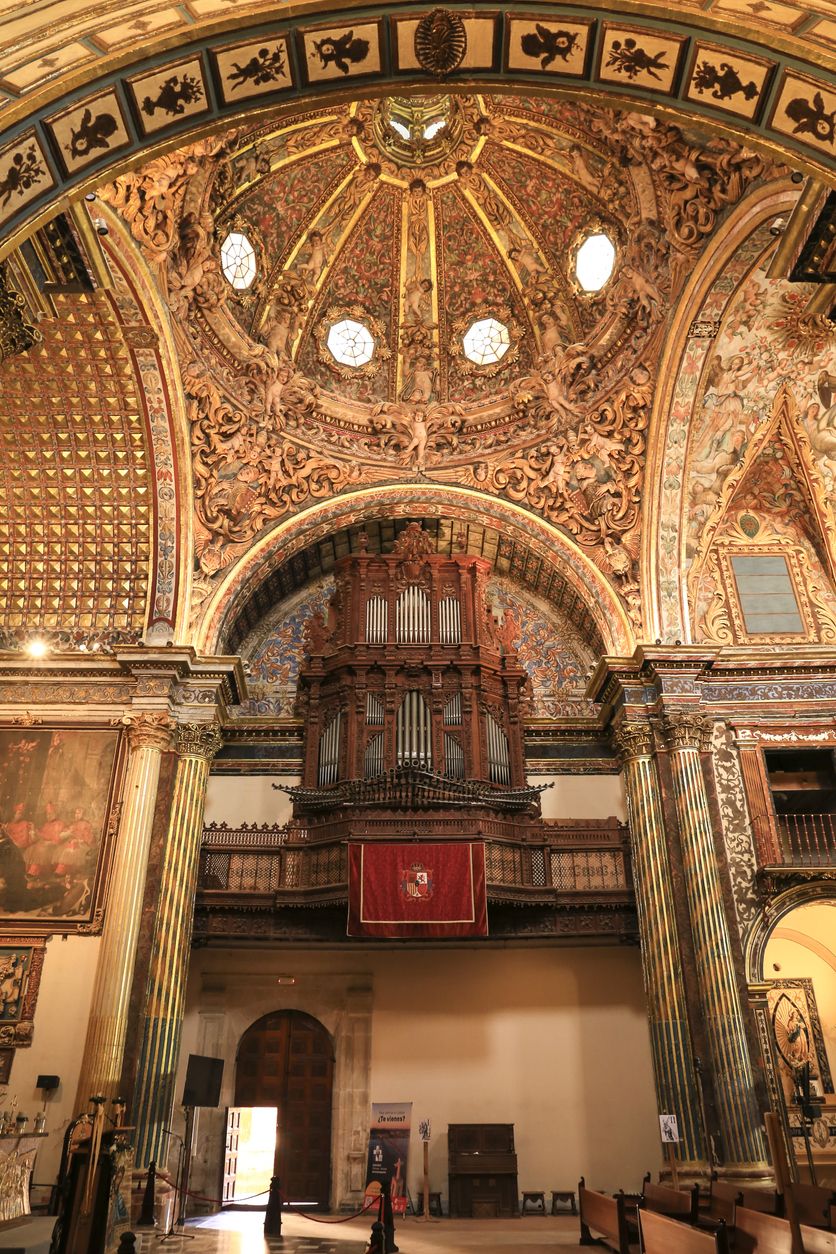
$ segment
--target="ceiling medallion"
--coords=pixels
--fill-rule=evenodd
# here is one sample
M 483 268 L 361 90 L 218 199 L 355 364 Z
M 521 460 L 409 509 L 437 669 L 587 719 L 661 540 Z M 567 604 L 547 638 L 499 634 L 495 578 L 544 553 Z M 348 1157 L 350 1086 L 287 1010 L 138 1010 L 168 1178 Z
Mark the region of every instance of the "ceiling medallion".
M 430 97 L 387 97 L 380 101 L 374 112 L 373 127 L 374 138 L 379 148 L 399 166 L 424 167 L 438 162 L 447 156 L 460 142 L 466 124 L 461 103 L 448 94 Z
M 458 319 L 452 325 L 452 335 L 449 347 L 450 356 L 455 359 L 462 373 L 490 378 L 516 360 L 519 354 L 520 328 L 506 307 L 485 306 L 473 310 L 467 317 Z
M 463 60 L 467 49 L 467 33 L 461 17 L 449 10 L 435 9 L 418 23 L 415 33 L 414 42 L 415 55 L 421 68 L 436 77 L 443 77 L 457 69 Z

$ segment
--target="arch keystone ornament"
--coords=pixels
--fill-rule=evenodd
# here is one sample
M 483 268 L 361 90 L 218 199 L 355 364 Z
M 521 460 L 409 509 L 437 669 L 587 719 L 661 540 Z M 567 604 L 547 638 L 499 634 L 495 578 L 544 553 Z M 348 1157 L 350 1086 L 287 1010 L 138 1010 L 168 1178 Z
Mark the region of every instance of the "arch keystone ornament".
M 442 78 L 456 70 L 461 65 L 467 50 L 467 33 L 464 23 L 459 15 L 445 9 L 435 9 L 418 23 L 415 33 L 414 42 L 415 55 L 421 68 L 437 78 Z

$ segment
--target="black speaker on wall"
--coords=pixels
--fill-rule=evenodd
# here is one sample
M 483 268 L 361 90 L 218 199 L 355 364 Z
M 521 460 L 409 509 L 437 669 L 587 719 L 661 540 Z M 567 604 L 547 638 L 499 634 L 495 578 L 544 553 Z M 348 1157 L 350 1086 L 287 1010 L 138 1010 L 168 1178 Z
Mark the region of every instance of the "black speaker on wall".
M 189 1054 L 182 1101 L 182 1105 L 188 1107 L 215 1107 L 219 1106 L 224 1064 L 222 1059 Z

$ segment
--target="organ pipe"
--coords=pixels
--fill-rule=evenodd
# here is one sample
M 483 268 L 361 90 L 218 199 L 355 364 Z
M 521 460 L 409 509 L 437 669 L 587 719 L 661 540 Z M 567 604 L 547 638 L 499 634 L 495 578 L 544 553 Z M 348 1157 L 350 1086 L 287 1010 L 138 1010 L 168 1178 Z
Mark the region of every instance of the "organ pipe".
M 489 775 L 491 782 L 505 784 L 510 783 L 510 769 L 508 739 L 504 731 L 489 712 L 486 716 Z
M 396 728 L 396 751 L 398 764 L 414 763 L 429 767 L 432 762 L 430 713 L 427 703 L 421 693 L 416 690 L 411 690 L 406 693 L 397 715 Z
M 318 779 L 319 786 L 327 786 L 337 782 L 339 773 L 340 728 L 341 720 L 341 712 L 337 711 L 320 734 L 319 748 Z
M 402 644 L 429 643 L 431 638 L 430 598 L 424 589 L 413 584 L 401 590 L 396 603 L 396 632 L 397 642 Z
M 441 644 L 461 644 L 461 612 L 459 600 L 451 596 L 440 599 L 439 606 L 439 632 Z
M 383 698 L 377 693 L 367 693 L 366 710 L 366 723 L 370 726 L 383 726 L 385 709 Z
M 460 726 L 462 723 L 462 710 L 461 693 L 456 692 L 450 697 L 445 704 L 444 709 L 444 723 L 448 726 Z
M 383 773 L 384 769 L 384 738 L 383 733 L 378 733 L 369 740 L 364 755 L 364 772 L 365 778 L 372 778 Z
M 458 779 L 463 779 L 465 774 L 464 765 L 464 754 L 463 747 L 455 737 L 445 732 L 444 736 L 445 756 L 445 773 L 449 778 Z
M 384 644 L 387 640 L 387 627 L 388 609 L 386 599 L 378 594 L 369 598 L 366 605 L 366 642 L 372 644 Z

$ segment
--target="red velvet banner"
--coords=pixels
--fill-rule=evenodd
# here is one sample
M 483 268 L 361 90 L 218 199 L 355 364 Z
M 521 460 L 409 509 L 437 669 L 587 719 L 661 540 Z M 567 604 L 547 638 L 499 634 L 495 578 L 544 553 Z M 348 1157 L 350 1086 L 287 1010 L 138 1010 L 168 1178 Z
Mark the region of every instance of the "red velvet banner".
M 484 846 L 480 843 L 421 843 L 385 844 L 369 842 L 349 844 L 349 888 L 348 935 L 390 938 L 457 938 L 488 935 Z

